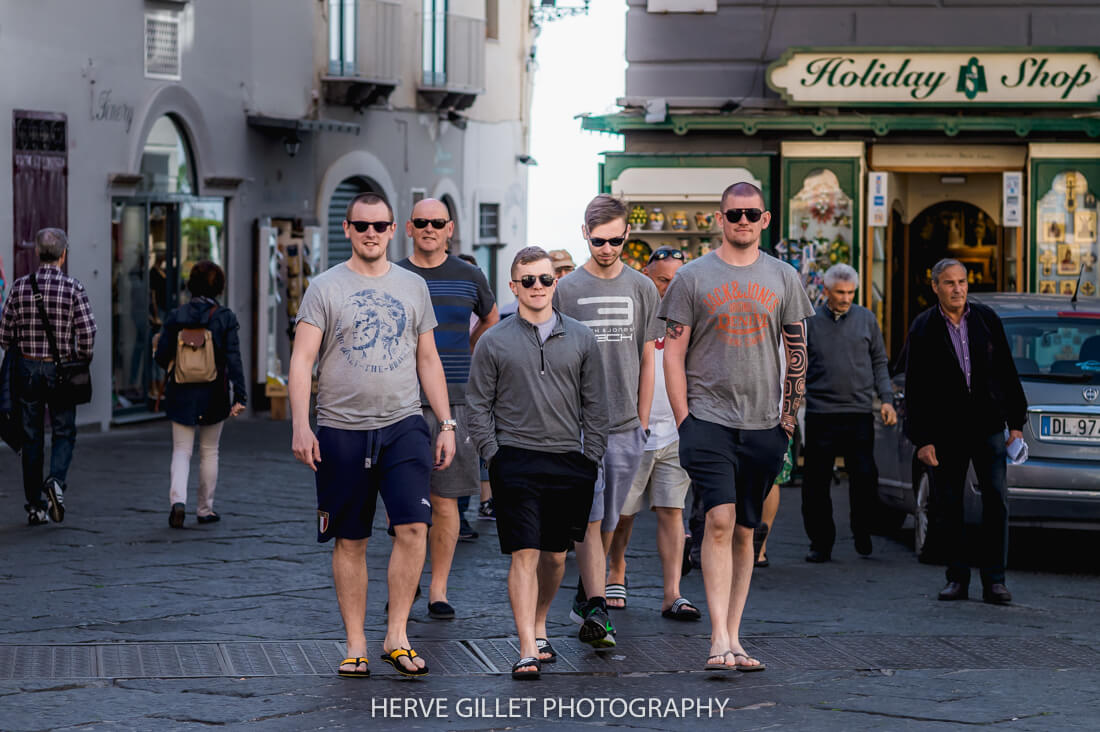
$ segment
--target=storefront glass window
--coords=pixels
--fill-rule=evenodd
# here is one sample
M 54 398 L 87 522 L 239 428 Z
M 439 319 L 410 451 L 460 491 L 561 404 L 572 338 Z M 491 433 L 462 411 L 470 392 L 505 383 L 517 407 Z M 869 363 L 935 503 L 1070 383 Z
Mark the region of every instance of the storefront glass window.
M 823 302 L 823 274 L 831 265 L 839 263 L 852 264 L 853 220 L 852 200 L 842 189 L 836 173 L 826 167 L 812 171 L 804 180 L 801 189 L 788 201 L 788 228 L 786 240 L 780 248 L 787 250 L 778 252 L 801 271 L 811 300 L 816 304 Z
M 1038 274 L 1036 289 L 1039 293 L 1070 295 L 1074 294 L 1080 280 L 1080 295 L 1095 296 L 1099 287 L 1097 262 L 1098 258 L 1097 229 L 1098 210 L 1096 196 L 1089 190 L 1089 182 L 1082 172 L 1070 170 L 1056 175 L 1049 190 L 1038 201 L 1036 227 Z
M 144 177 L 139 187 L 139 192 L 148 192 L 178 194 L 192 194 L 197 190 L 193 180 L 194 168 L 186 140 L 170 117 L 164 116 L 157 120 L 151 129 L 144 148 L 141 163 L 141 172 Z

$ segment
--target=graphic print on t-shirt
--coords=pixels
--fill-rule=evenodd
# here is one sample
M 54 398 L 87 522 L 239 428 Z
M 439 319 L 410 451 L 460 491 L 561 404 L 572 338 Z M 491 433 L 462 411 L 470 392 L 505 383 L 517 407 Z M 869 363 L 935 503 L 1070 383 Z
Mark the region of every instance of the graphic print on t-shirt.
M 736 347 L 748 347 L 758 345 L 764 342 L 769 316 L 773 312 L 780 302 L 778 295 L 770 289 L 755 282 L 749 282 L 743 290 L 737 281 L 730 281 L 716 288 L 703 297 L 704 303 L 710 314 L 717 319 L 716 332 L 728 345 Z
M 409 322 L 405 306 L 390 294 L 373 289 L 364 289 L 350 296 L 336 324 L 336 341 L 349 364 L 370 373 L 388 372 L 398 368 L 412 351 L 411 344 L 401 338 Z
M 579 297 L 576 302 L 578 306 L 593 305 L 604 305 L 596 309 L 597 314 L 605 317 L 580 321 L 594 332 L 597 342 L 610 342 L 633 341 L 635 337 L 635 303 L 633 298 L 624 296 Z

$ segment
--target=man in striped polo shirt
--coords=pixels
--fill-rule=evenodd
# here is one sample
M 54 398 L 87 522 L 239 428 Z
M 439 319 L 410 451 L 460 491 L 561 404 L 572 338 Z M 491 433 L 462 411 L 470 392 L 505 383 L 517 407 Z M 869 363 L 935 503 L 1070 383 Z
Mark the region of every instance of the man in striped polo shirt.
M 405 230 L 413 242 L 413 254 L 396 264 L 426 279 L 438 325 L 434 332 L 436 344 L 445 372 L 452 415 L 457 422 L 455 459 L 447 469 L 433 472 L 431 482 L 432 524 L 429 535 L 432 570 L 428 612 L 433 618 L 450 619 L 456 613 L 447 600 L 447 582 L 459 533 L 458 498 L 480 493 L 480 472 L 477 451 L 467 432 L 465 392 L 470 370 L 472 349 L 481 335 L 499 320 L 495 299 L 481 270 L 448 253 L 447 248 L 455 226 L 444 203 L 434 199 L 425 199 L 415 204 Z M 423 414 L 435 434 L 439 422 L 425 400 Z M 470 332 L 471 313 L 479 318 L 479 325 Z

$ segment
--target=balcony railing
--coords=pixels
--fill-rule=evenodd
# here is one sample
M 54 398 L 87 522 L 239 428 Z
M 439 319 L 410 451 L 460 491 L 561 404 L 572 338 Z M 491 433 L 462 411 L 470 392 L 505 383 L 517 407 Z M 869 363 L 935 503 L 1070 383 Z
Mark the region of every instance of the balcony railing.
M 386 101 L 399 82 L 401 53 L 401 0 L 348 0 L 355 3 L 354 39 L 355 59 L 343 65 L 343 74 L 333 70 L 331 52 L 329 74 L 321 78 L 327 103 L 351 106 L 357 109 Z M 335 37 L 330 32 L 330 45 Z

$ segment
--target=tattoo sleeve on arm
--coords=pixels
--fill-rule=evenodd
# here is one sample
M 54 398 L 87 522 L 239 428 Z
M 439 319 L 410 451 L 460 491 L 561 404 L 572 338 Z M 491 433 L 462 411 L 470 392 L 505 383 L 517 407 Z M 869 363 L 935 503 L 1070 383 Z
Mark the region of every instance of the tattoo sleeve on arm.
M 670 319 L 666 321 L 666 337 L 673 339 L 678 339 L 683 335 L 684 325 L 673 320 Z
M 783 416 L 795 417 L 804 397 L 807 365 L 806 333 L 804 320 L 793 324 L 783 326 L 783 336 L 787 357 L 787 366 L 783 392 Z

